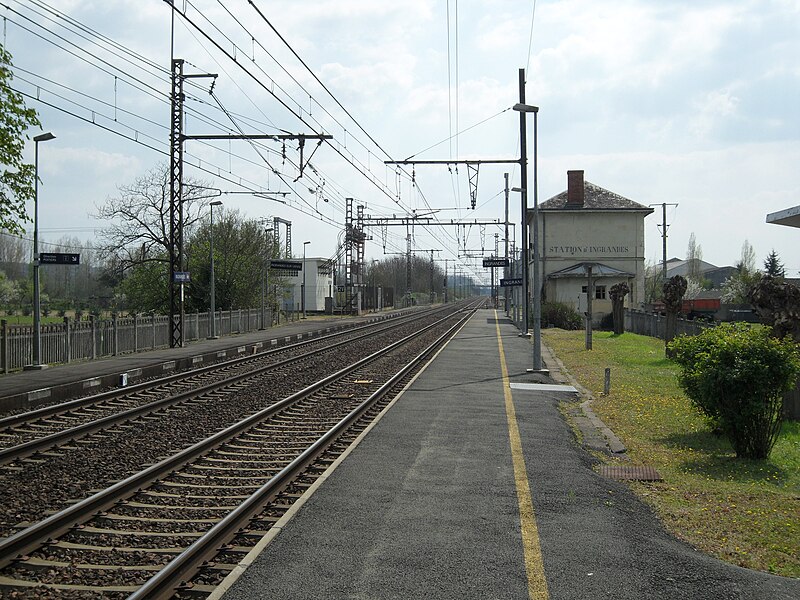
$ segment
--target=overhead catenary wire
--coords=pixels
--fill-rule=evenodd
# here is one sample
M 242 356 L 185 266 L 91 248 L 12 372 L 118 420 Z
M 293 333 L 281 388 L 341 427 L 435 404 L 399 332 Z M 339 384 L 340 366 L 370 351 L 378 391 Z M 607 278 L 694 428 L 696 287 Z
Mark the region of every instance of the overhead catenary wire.
M 305 122 L 301 115 L 296 115 L 298 114 L 293 111 L 292 111 L 301 121 Z M 430 209 L 430 205 L 428 202 L 426 198 L 425 199 L 423 194 L 423 200 Z M 236 47 L 232 40 L 226 36 L 225 36 L 228 41 L 235 47 Z M 207 39 L 209 38 L 208 34 L 202 31 L 200 32 L 207 37 Z M 277 63 L 285 72 L 286 70 L 280 63 Z M 191 21 L 187 19 L 187 21 L 191 23 L 194 27 L 197 27 L 196 24 L 192 23 Z M 241 22 L 237 19 L 235 19 L 237 23 L 241 26 Z M 214 26 L 219 32 L 219 28 L 217 28 L 212 22 L 212 26 Z M 253 40 L 255 40 L 254 39 L 252 35 L 250 35 L 250 39 Z M 290 75 L 295 82 L 297 81 L 295 78 Z M 308 66 L 304 63 L 303 63 L 306 68 L 308 68 Z M 233 57 L 231 57 L 235 62 L 235 56 Z M 311 98 L 311 94 L 308 94 L 310 98 Z M 272 90 L 267 90 L 271 92 L 272 94 Z M 229 58 L 230 56 L 230 54 L 228 52 Z M 328 115 L 330 113 L 326 111 Z M 295 52 L 294 54 L 297 56 L 297 55 Z M 281 100 L 276 97 L 276 99 Z M 242 25 L 243 29 L 245 28 Z M 214 43 L 212 39 L 212 43 Z M 301 88 L 304 89 L 305 91 L 305 88 Z M 247 31 L 246 28 L 245 31 Z M 315 75 L 314 75 L 315 77 L 317 76 Z M 363 166 L 363 165 L 364 164 L 360 165 Z M 273 29 L 274 31 L 274 26 Z M 294 52 L 293 49 L 292 51 Z M 313 71 L 312 74 L 313 76 Z M 298 105 L 299 107 L 299 102 Z M 317 104 L 319 104 L 318 102 Z M 270 25 L 271 27 L 271 24 Z M 198 29 L 199 31 L 199 28 Z M 249 35 L 249 32 L 248 33 Z M 299 59 L 299 56 L 298 57 Z M 274 58 L 273 59 L 274 61 Z M 263 73 L 263 70 L 262 71 Z M 288 75 L 288 72 L 287 73 Z M 274 93 L 273 94 L 274 96 Z M 287 107 L 288 109 L 288 106 Z M 352 119 L 352 116 L 351 117 Z M 374 143 L 374 140 L 373 141 Z
M 123 133 L 115 130 L 109 126 L 103 126 L 97 123 L 97 117 L 102 116 L 98 110 L 81 104 L 56 93 L 51 90 L 48 90 L 53 96 L 91 113 L 91 118 L 87 118 L 80 115 L 71 110 L 56 106 L 54 103 L 44 103 L 67 114 L 93 124 L 106 130 L 117 134 L 124 138 L 137 142 L 156 151 L 161 151 L 154 145 L 141 142 L 141 138 L 151 138 L 156 144 L 160 141 L 128 125 L 120 124 L 125 128 L 129 129 L 129 133 Z M 81 56 L 59 44 L 47 39 L 40 34 L 15 22 L 13 23 L 20 28 L 44 40 L 54 44 L 58 48 L 67 52 L 79 59 L 100 69 L 107 74 L 112 75 L 116 79 L 118 75 L 109 70 L 116 67 L 105 61 L 101 61 L 110 67 L 107 69 L 93 64 L 85 56 Z M 113 106 L 116 112 L 118 107 L 72 88 L 63 85 L 48 79 L 42 79 L 51 82 L 52 85 L 56 85 L 75 93 L 83 96 L 110 108 Z M 159 101 L 166 102 L 166 98 L 163 94 L 159 96 L 158 90 L 145 82 L 137 79 L 142 85 L 136 89 L 157 98 Z M 45 89 L 42 84 L 20 78 L 36 88 L 36 95 L 30 94 L 26 94 L 27 97 L 41 101 L 40 90 Z M 127 114 L 144 120 L 157 127 L 164 128 L 161 124 L 145 118 L 138 115 L 132 111 L 123 111 Z M 207 169 L 202 169 L 211 174 L 218 176 L 223 169 L 217 167 L 217 172 Z M 198 113 L 194 116 L 208 123 L 213 123 L 208 118 Z M 85 54 L 95 59 L 99 58 L 88 51 Z M 17 69 L 30 73 L 36 77 L 42 77 L 24 69 Z M 60 36 L 58 37 L 66 43 L 73 43 Z M 105 117 L 110 121 L 117 121 L 112 117 Z M 201 159 L 197 158 L 198 164 Z M 188 114 L 192 114 L 190 109 Z M 215 125 L 219 126 L 218 121 Z
M 173 6 L 175 11 L 199 32 L 221 52 L 236 64 L 240 69 L 257 83 L 303 124 L 309 126 L 307 121 L 282 99 L 277 96 L 272 90 L 261 81 L 244 65 L 230 52 L 224 48 L 206 32 L 190 19 L 185 14 Z M 324 142 L 355 168 L 382 193 L 391 200 L 401 206 L 403 205 L 399 200 L 392 196 L 390 192 L 380 185 L 380 183 L 374 175 L 370 176 L 362 169 L 358 167 L 335 145 L 328 140 Z M 164 1 L 169 3 L 169 0 Z
M 242 24 L 240 20 L 227 9 L 227 7 L 222 6 L 240 28 L 244 31 L 252 42 L 257 44 L 275 63 L 303 92 L 308 98 L 312 100 L 343 130 L 345 138 L 344 145 L 345 150 L 347 146 L 347 128 L 329 111 L 319 102 L 314 99 L 312 94 L 290 73 L 286 67 L 277 60 L 260 42 L 256 41 L 251 32 Z M 360 125 L 323 84 L 316 75 L 277 31 L 271 23 L 267 23 L 276 33 L 303 65 L 331 96 L 342 108 L 360 129 L 363 129 Z M 234 49 L 233 61 L 238 63 L 235 55 L 237 50 L 241 52 L 241 48 L 230 37 L 220 30 L 216 23 L 207 18 L 198 8 L 188 1 L 188 5 L 193 7 L 198 13 L 202 17 L 218 32 L 222 35 L 225 39 Z M 352 164 L 366 176 L 368 173 L 372 174 L 371 169 L 357 158 L 352 152 L 348 152 L 352 160 L 345 158 L 341 148 L 334 148 L 334 150 L 341 154 L 343 158 Z M 257 64 L 254 60 L 250 59 L 259 70 L 263 74 L 272 82 L 272 84 L 288 97 L 291 98 L 291 95 Z M 371 136 L 365 132 L 377 148 L 389 156 Z M 308 112 L 308 117 L 321 128 L 323 127 L 319 121 Z M 290 111 L 305 124 L 307 124 L 300 114 L 294 111 L 290 107 Z M 356 139 L 360 146 L 367 152 L 369 157 L 370 152 L 366 145 Z M 208 39 L 208 34 L 197 27 L 197 25 L 186 19 Z M 302 108 L 300 103 L 293 99 L 292 100 L 302 112 Z M 281 101 L 277 96 L 272 89 L 267 90 L 277 99 Z M 330 142 L 326 141 L 327 144 L 334 146 Z M 358 165 L 353 164 L 353 161 L 357 161 Z M 384 188 L 383 192 L 387 195 Z M 351 133 L 351 139 L 354 139 Z M 377 180 L 372 182 L 376 184 Z M 232 56 L 228 53 L 229 58 Z
M 187 156 L 191 164 L 193 161 L 201 171 L 208 173 L 216 177 L 220 176 L 219 173 L 222 172 L 229 171 L 229 169 L 217 166 L 211 166 L 214 162 L 209 162 L 207 158 L 201 158 L 188 153 Z M 119 131 L 113 131 L 111 132 L 131 140 L 137 142 L 137 138 L 145 142 L 146 146 L 149 142 L 145 132 L 137 131 L 133 129 L 129 129 L 129 125 L 125 124 L 121 126 L 113 123 L 112 127 L 118 127 L 124 130 L 120 133 Z M 338 187 L 334 181 L 328 177 L 325 183 L 325 189 L 329 191 L 331 195 L 331 202 L 339 202 L 340 194 L 341 194 L 336 188 Z M 310 210 L 319 215 L 319 211 L 314 209 L 313 204 L 313 197 L 311 201 L 309 201 L 307 196 L 298 194 L 297 195 L 300 203 L 301 202 Z M 187 99 L 189 99 L 190 103 L 204 103 L 203 106 L 211 106 L 213 109 L 213 105 L 206 103 L 204 99 L 194 97 L 189 94 Z M 354 157 L 350 159 L 352 164 L 361 168 L 366 172 L 370 172 L 369 165 L 365 168 L 363 162 L 360 162 Z M 415 188 L 419 194 L 420 199 L 429 206 L 430 205 L 418 185 Z M 194 113 L 191 118 L 201 118 L 208 119 L 209 117 L 200 113 Z M 314 186 L 320 186 L 324 184 L 321 179 L 315 179 L 311 185 Z M 236 176 L 226 178 L 225 180 L 233 183 L 237 183 L 237 176 Z M 158 78 L 162 82 L 165 77 L 165 72 L 162 68 L 158 70 L 162 73 Z M 97 126 L 102 126 L 107 129 L 112 130 L 105 123 L 91 123 Z M 269 156 L 275 156 L 276 154 L 267 146 L 265 151 L 270 153 Z M 310 114 L 305 117 L 301 111 L 300 116 L 305 118 L 309 121 L 315 120 L 310 117 Z M 153 141 L 152 145 L 152 149 L 155 149 L 162 145 Z M 110 74 L 113 78 L 120 74 L 112 69 Z M 444 229 L 445 236 L 449 238 L 450 229 Z M 94 109 L 85 105 L 82 110 L 90 111 Z M 239 123 L 244 123 L 241 116 L 236 116 Z M 223 125 L 217 122 L 213 125 L 216 127 L 222 127 Z M 435 233 L 432 230 L 430 234 L 438 236 L 442 233 Z M 130 117 L 134 117 L 133 111 L 128 111 Z M 233 155 L 238 159 L 247 160 L 237 155 Z M 163 101 L 166 101 L 166 95 L 162 94 Z M 91 121 L 83 117 L 78 117 L 89 122 Z M 293 109 L 294 106 L 290 100 L 289 104 Z M 223 151 L 223 150 L 212 145 L 212 146 L 218 150 Z M 314 99 L 313 99 L 317 106 L 320 104 Z M 231 129 L 225 125 L 225 130 L 229 130 Z M 309 179 L 313 179 L 310 173 L 308 175 Z M 243 183 L 248 184 L 247 180 L 243 180 Z M 145 93 L 144 90 L 139 89 L 140 92 Z M 369 161 L 369 154 L 367 157 L 367 164 Z M 109 109 L 112 105 L 107 103 Z M 98 117 L 98 122 L 103 120 Z M 295 164 L 291 161 L 290 159 L 290 164 Z M 299 206 L 295 209 L 300 210 Z M 206 165 L 205 167 L 201 166 L 202 164 Z M 151 121 L 150 125 L 154 125 Z M 402 177 L 406 177 L 405 173 Z M 61 111 L 61 108 L 57 109 Z M 274 126 L 271 123 L 270 126 Z M 352 140 L 352 136 L 349 136 Z M 161 153 L 165 155 L 165 152 Z M 352 196 L 354 194 L 348 194 Z M 336 224 L 335 222 L 330 224 Z M 251 163 L 252 164 L 258 164 L 256 163 Z M 289 156 L 294 156 L 294 154 Z
M 20 24 L 12 20 L 12 22 L 23 30 L 35 35 L 40 38 L 53 44 L 58 48 L 95 67 L 100 69 L 107 74 L 113 76 L 116 83 L 118 77 L 126 75 L 127 71 L 120 71 L 115 74 L 114 70 L 119 68 L 107 61 L 102 59 L 96 55 L 82 48 L 78 48 L 83 55 L 74 52 L 65 47 L 65 43 L 74 45 L 73 41 L 68 40 L 62 36 L 56 34 L 50 30 L 41 26 L 41 24 L 36 24 L 45 31 L 61 40 L 62 44 L 49 40 L 44 36 L 31 29 Z M 148 93 L 163 102 L 167 103 L 167 96 L 151 85 L 137 78 L 130 78 L 140 84 L 137 86 L 132 84 L 133 87 L 145 93 Z M 196 117 L 211 125 L 212 121 L 199 113 L 194 113 Z M 86 57 L 87 56 L 104 64 L 109 68 L 99 67 Z M 113 105 L 99 100 L 86 94 L 83 94 L 86 97 L 110 107 Z M 69 89 L 74 93 L 82 94 L 75 89 L 63 85 L 64 89 Z M 127 111 L 127 114 L 139 117 L 133 111 Z M 167 72 L 159 68 L 158 73 L 162 75 Z M 42 86 L 33 82 L 28 82 L 32 85 L 36 85 L 37 89 Z M 91 110 L 94 114 L 94 109 L 84 106 L 84 110 Z M 83 31 L 92 31 L 90 28 L 82 27 Z M 136 138 L 139 136 L 139 132 L 135 132 L 133 137 Z M 160 125 L 150 120 L 150 123 L 160 127 Z M 116 47 L 124 49 L 124 47 L 116 43 Z M 86 36 L 80 36 L 85 40 L 90 41 Z M 54 85 L 61 85 L 48 79 Z M 162 80 L 166 81 L 167 77 L 161 77 Z M 71 114 L 75 114 L 67 110 L 66 113 Z M 70 23 L 77 24 L 73 19 Z M 187 113 L 192 114 L 190 109 L 188 109 Z M 215 125 L 221 125 L 218 121 Z M 121 54 L 115 53 L 116 57 Z M 130 63 L 133 62 L 129 60 L 126 62 Z M 186 97 L 191 99 L 191 95 Z M 114 109 L 118 108 L 115 104 Z M 126 138 L 131 136 L 122 136 Z M 134 55 L 139 57 L 142 55 Z

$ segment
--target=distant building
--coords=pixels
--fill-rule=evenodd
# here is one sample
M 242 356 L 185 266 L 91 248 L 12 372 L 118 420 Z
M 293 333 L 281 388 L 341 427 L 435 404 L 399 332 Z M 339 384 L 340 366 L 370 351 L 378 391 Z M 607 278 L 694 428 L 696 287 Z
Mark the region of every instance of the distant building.
M 329 259 L 306 257 L 304 267 L 305 273 L 305 302 L 306 312 L 323 312 L 325 308 L 325 298 L 333 295 L 333 273 Z M 302 310 L 303 282 L 303 270 L 293 276 L 289 276 L 287 280 L 291 285 L 291 297 L 284 303 L 284 310 Z
M 701 260 L 699 263 L 699 273 L 702 279 L 705 279 L 711 282 L 713 288 L 720 288 L 722 284 L 736 272 L 736 268 L 731 266 L 719 267 L 707 262 Z M 689 270 L 689 261 L 676 258 L 672 258 L 667 261 L 667 279 L 679 275 L 687 278 Z
M 581 312 L 585 311 L 589 267 L 591 267 L 594 286 L 593 315 L 596 321 L 612 311 L 609 290 L 616 283 L 627 282 L 631 291 L 626 298 L 626 305 L 638 307 L 644 302 L 645 253 L 644 218 L 654 210 L 587 181 L 582 170 L 567 171 L 567 190 L 539 204 L 539 254 L 544 300 L 571 304 Z M 528 224 L 531 228 L 532 210 L 528 209 Z

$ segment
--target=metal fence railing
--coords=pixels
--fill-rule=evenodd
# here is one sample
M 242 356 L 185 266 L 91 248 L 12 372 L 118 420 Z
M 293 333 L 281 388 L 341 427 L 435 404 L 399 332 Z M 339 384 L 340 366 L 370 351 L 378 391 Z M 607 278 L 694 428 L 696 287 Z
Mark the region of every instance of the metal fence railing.
M 41 361 L 48 364 L 65 363 L 168 347 L 171 335 L 168 316 L 154 315 L 101 319 L 93 317 L 79 321 L 65 317 L 62 323 L 41 325 Z M 33 327 L 29 325 L 13 325 L 2 319 L 0 323 L 0 371 L 4 373 L 23 368 L 33 362 Z M 261 309 L 241 309 L 216 312 L 216 335 L 224 336 L 257 330 L 261 325 Z M 205 338 L 210 335 L 209 313 L 186 313 L 183 325 L 184 340 L 188 342 Z M 265 317 L 267 326 L 273 323 L 272 312 L 267 309 Z M 282 312 L 283 319 L 293 319 L 294 315 Z

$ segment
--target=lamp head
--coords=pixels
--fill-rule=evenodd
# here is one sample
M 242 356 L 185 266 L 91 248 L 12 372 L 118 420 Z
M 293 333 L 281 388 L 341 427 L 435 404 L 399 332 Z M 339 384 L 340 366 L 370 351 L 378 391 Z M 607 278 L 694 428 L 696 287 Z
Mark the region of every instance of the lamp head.
M 536 106 L 518 103 L 512 107 L 514 111 L 522 112 L 526 112 L 538 113 L 539 108 Z
M 54 140 L 56 136 L 51 133 L 52 132 L 47 132 L 34 137 L 33 140 L 37 143 L 39 142 L 52 140 L 53 138 Z
M 218 200 L 217 201 L 213 201 L 208 204 L 211 206 L 218 206 L 223 204 L 223 202 Z

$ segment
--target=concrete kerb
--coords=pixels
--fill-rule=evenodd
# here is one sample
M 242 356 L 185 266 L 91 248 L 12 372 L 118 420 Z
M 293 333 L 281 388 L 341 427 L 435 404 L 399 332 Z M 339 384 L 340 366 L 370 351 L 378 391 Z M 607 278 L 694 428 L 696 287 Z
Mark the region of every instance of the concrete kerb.
M 583 400 L 580 404 L 581 413 L 570 411 L 583 435 L 585 444 L 592 449 L 617 454 L 624 454 L 628 449 L 613 432 L 592 410 L 590 406 L 594 398 L 591 392 L 585 388 L 574 378 L 546 344 L 542 343 L 542 358 L 550 370 L 550 375 L 557 383 L 569 383 L 575 387 Z

